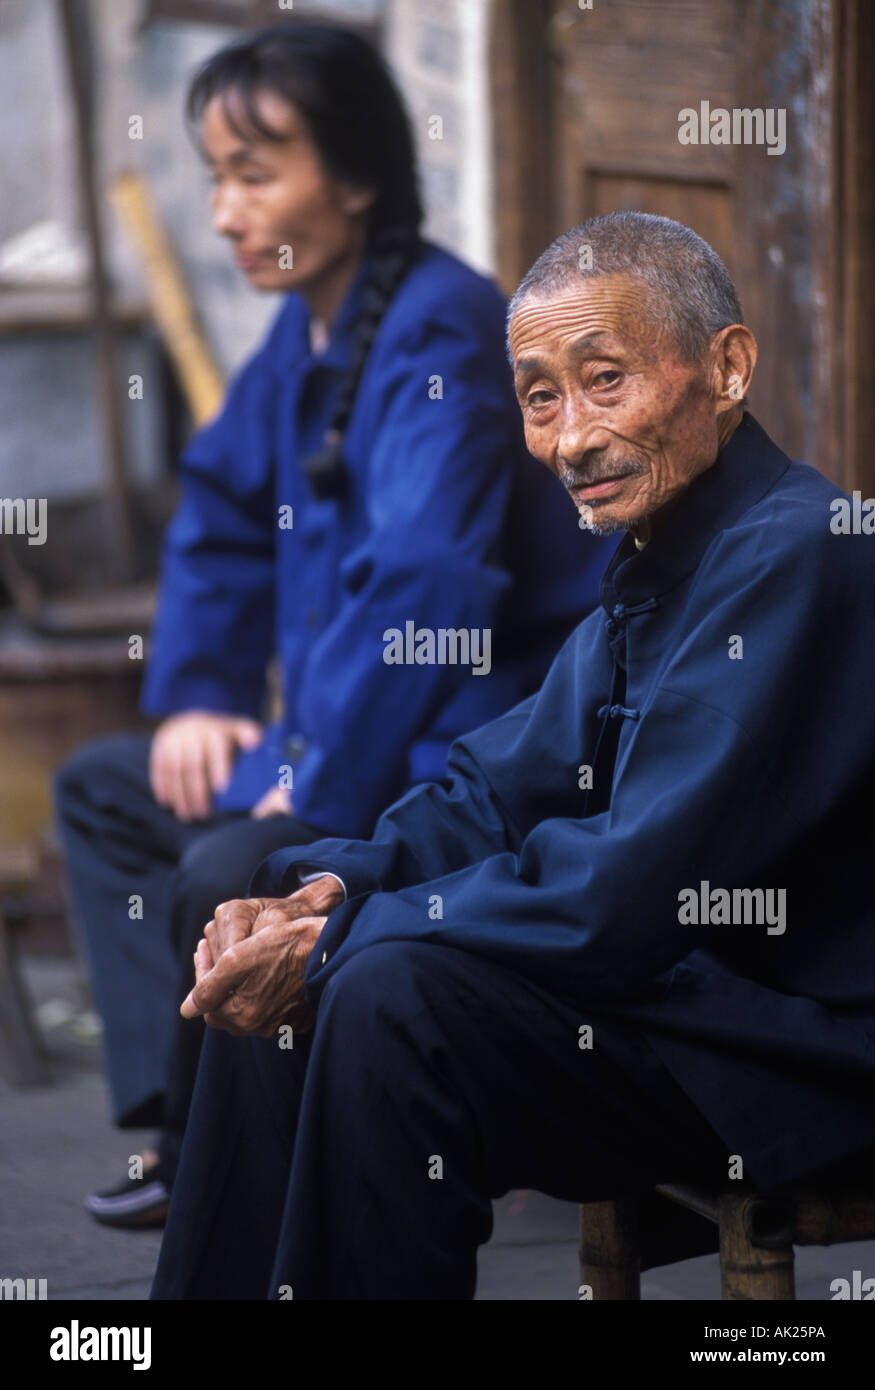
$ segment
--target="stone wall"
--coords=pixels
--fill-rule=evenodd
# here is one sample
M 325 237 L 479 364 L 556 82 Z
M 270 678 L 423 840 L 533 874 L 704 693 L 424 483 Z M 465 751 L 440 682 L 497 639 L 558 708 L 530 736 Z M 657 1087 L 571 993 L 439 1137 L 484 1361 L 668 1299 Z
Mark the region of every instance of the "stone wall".
M 451 248 L 482 269 L 491 271 L 494 263 L 491 230 L 490 142 L 486 42 L 489 0 L 390 0 L 387 13 L 387 51 L 411 111 L 423 176 L 423 189 L 428 213 L 427 230 L 434 239 Z

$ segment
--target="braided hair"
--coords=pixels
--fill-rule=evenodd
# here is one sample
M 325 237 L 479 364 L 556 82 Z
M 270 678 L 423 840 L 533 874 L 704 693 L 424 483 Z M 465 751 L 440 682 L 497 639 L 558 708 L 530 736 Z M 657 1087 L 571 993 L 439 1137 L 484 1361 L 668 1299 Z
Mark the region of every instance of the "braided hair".
M 218 51 L 197 70 L 190 87 L 186 106 L 189 122 L 196 128 L 210 99 L 222 96 L 225 118 L 232 129 L 276 141 L 284 138 L 264 120 L 257 99 L 265 89 L 275 92 L 301 113 L 328 175 L 356 187 L 375 190 L 368 218 L 366 249 L 369 265 L 356 324 L 353 362 L 342 382 L 322 447 L 301 464 L 317 497 L 339 495 L 344 488 L 343 443 L 361 380 L 381 323 L 394 294 L 421 253 L 420 227 L 423 215 L 410 122 L 401 97 L 383 59 L 371 43 L 353 31 L 329 24 L 296 21 L 259 32 Z
M 341 495 L 345 486 L 346 475 L 343 463 L 343 439 L 354 407 L 359 385 L 381 322 L 398 287 L 417 257 L 420 246 L 418 232 L 401 227 L 386 229 L 377 236 L 373 249 L 373 258 L 363 290 L 360 312 L 355 325 L 355 351 L 353 363 L 342 383 L 337 401 L 321 449 L 301 462 L 316 496 L 322 499 Z

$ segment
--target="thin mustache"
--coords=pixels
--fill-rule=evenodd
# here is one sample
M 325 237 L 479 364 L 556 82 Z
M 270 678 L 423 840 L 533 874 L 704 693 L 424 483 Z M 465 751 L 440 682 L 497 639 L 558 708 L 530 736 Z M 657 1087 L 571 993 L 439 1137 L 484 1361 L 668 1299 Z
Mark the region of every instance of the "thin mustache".
M 567 471 L 563 473 L 563 480 L 569 491 L 582 486 L 591 486 L 602 482 L 633 475 L 641 475 L 645 470 L 639 465 L 637 466 L 628 466 L 620 470 L 593 475 L 587 474 L 574 474 Z

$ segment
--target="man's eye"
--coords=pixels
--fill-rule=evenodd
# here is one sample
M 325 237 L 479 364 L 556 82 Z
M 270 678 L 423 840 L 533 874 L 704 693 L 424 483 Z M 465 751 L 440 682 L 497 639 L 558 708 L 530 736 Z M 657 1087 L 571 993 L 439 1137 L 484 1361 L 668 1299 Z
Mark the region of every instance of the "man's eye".
M 613 385 L 620 377 L 620 373 L 611 369 L 606 369 L 595 376 L 594 380 L 595 384 L 600 382 L 608 386 Z
M 542 405 L 549 402 L 553 399 L 553 394 L 545 390 L 541 390 L 530 393 L 527 398 L 527 404 L 534 406 Z

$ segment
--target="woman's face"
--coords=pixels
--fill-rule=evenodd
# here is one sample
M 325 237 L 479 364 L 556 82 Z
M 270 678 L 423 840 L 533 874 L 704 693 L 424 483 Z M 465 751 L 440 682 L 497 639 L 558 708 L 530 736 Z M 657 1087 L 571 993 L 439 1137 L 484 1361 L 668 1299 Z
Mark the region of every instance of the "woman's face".
M 313 291 L 359 261 L 366 245 L 367 211 L 375 194 L 338 182 L 326 173 L 300 113 L 279 95 L 265 88 L 258 96 L 258 109 L 267 126 L 283 135 L 282 141 L 270 141 L 254 134 L 240 135 L 229 125 L 225 115 L 226 102 L 234 113 L 234 92 L 214 96 L 204 109 L 201 126 L 201 143 L 213 180 L 212 211 L 214 229 L 232 241 L 236 263 L 255 289 Z M 241 110 L 239 127 L 246 129 Z

